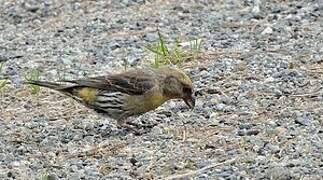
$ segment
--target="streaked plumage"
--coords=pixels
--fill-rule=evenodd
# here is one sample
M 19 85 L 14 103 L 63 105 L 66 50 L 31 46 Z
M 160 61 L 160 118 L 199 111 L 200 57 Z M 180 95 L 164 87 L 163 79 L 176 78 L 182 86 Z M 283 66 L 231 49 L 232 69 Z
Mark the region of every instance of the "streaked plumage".
M 193 87 L 192 82 L 188 76 L 185 73 L 178 69 L 167 67 L 156 69 L 134 69 L 121 73 L 84 79 L 74 80 L 68 80 L 63 83 L 39 81 L 29 81 L 26 83 L 47 87 L 58 91 L 73 98 L 86 106 L 117 120 L 120 125 L 124 124 L 126 119 L 131 116 L 143 114 L 144 113 L 155 109 L 161 105 L 166 101 L 172 99 L 183 99 L 189 107 L 193 108 L 195 104 L 195 100 L 193 94 Z

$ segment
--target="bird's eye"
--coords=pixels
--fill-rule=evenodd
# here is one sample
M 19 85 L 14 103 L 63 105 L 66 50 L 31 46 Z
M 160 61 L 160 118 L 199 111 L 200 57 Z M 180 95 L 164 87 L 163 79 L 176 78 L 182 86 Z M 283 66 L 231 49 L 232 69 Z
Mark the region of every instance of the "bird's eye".
M 185 87 L 184 89 L 183 87 L 183 92 L 186 94 L 191 94 L 192 93 L 192 89 L 190 88 Z

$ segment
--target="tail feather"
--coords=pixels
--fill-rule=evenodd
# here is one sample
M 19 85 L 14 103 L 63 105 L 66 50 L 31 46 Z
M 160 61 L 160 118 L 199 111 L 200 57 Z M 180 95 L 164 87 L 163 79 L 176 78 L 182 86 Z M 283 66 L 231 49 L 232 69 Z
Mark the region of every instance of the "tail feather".
M 89 98 L 93 98 L 93 93 L 96 93 L 96 91 L 91 92 L 91 90 L 88 90 L 90 89 L 83 86 L 77 85 L 68 85 L 60 83 L 54 82 L 42 81 L 29 80 L 24 82 L 24 83 L 29 84 L 40 86 L 52 89 L 60 92 L 61 93 L 66 95 L 83 104 L 88 105 L 87 103 Z
M 29 84 L 45 87 L 59 91 L 64 92 L 68 92 L 75 86 L 71 85 L 67 85 L 54 82 L 43 81 L 27 80 L 29 81 L 25 81 L 24 83 Z

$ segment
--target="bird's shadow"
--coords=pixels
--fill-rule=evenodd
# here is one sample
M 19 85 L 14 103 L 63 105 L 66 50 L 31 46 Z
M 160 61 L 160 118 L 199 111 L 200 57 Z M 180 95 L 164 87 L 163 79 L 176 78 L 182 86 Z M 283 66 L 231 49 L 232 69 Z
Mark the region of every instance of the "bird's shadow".
M 111 126 L 107 128 L 101 130 L 100 129 L 98 133 L 100 133 L 103 138 L 106 137 L 125 137 L 131 134 L 136 135 L 134 136 L 139 136 L 150 133 L 153 127 L 154 127 L 158 124 L 145 124 L 139 123 L 141 124 L 130 122 L 128 122 L 129 127 L 123 127 Z

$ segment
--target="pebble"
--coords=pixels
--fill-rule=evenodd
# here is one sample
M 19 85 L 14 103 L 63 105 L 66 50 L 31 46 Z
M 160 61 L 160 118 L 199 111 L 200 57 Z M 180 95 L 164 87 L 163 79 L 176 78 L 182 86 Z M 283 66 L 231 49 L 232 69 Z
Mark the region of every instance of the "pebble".
M 263 35 L 272 34 L 273 33 L 273 29 L 269 26 L 265 28 L 261 33 Z
M 269 143 L 270 144 L 266 144 L 265 148 L 269 149 L 272 153 L 276 153 L 280 152 L 280 147 L 278 145 L 274 145 Z
M 304 114 L 302 115 L 297 115 L 299 116 L 295 119 L 295 123 L 297 123 L 301 125 L 306 126 L 310 125 L 312 118 L 308 115 Z
M 157 33 L 147 33 L 147 35 L 146 33 L 144 37 L 145 39 L 146 40 L 149 42 L 153 42 L 157 41 L 158 37 L 156 34 Z

